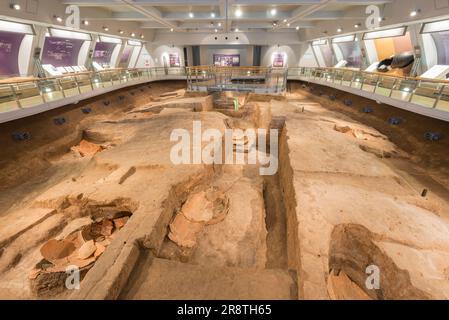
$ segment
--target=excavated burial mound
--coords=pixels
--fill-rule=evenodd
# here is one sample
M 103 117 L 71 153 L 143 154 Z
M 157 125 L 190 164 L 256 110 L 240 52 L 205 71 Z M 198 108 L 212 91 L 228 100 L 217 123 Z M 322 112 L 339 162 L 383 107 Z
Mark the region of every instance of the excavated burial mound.
M 391 258 L 381 251 L 375 243 L 375 237 L 372 232 L 360 225 L 350 224 L 343 224 L 335 227 L 332 233 L 330 245 L 329 258 L 329 266 L 328 291 L 331 299 L 342 300 L 358 300 L 373 299 L 377 300 L 422 299 L 429 299 L 428 295 L 412 285 L 409 274 L 406 270 L 402 270 L 397 267 Z M 367 276 L 367 268 L 371 266 L 376 266 L 381 270 L 380 274 L 379 289 L 372 289 L 366 287 Z

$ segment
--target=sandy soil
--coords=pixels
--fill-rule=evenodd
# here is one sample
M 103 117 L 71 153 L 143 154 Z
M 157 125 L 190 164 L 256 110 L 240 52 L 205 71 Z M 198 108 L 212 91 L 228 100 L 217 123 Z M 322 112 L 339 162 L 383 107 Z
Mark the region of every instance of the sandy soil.
M 0 297 L 28 299 L 51 298 L 98 299 L 352 299 L 448 298 L 449 242 L 448 139 L 431 143 L 424 139 L 424 132 L 434 131 L 449 135 L 448 124 L 337 92 L 337 101 L 329 101 L 330 89 L 318 88 L 311 92 L 302 88 L 300 83 L 290 83 L 290 92 L 283 96 L 238 94 L 239 110 L 234 110 L 231 93 L 208 95 L 184 92 L 185 82 L 170 82 L 129 89 L 0 126 L 2 148 L 0 200 Z M 262 178 L 258 173 L 259 165 L 174 165 L 169 157 L 173 143 L 169 134 L 179 127 L 191 132 L 193 120 L 201 120 L 203 128 L 227 129 L 270 128 L 280 130 L 280 167 L 277 176 Z M 68 291 L 61 287 L 66 273 L 29 273 L 42 264 L 41 246 L 51 239 L 72 239 L 76 245 L 71 251 L 93 260 L 84 273 L 80 290 Z M 380 269 L 380 288 L 372 290 L 365 287 L 366 268 L 373 265 Z M 101 226 L 100 237 L 94 241 L 106 246 L 98 253 L 83 242 L 95 223 Z M 31 140 L 16 143 L 10 135 L 18 131 L 31 132 Z M 386 121 L 392 116 L 404 118 L 401 126 L 390 126 Z M 57 117 L 66 117 L 66 124 L 56 126 L 52 120 Z M 365 106 L 373 106 L 374 113 L 367 115 L 360 111 Z M 49 263 L 58 266 L 62 259 L 49 256 Z M 352 99 L 353 107 L 343 106 L 343 99 Z M 81 107 L 92 107 L 92 113 L 82 114 Z M 124 223 L 118 215 L 130 214 Z

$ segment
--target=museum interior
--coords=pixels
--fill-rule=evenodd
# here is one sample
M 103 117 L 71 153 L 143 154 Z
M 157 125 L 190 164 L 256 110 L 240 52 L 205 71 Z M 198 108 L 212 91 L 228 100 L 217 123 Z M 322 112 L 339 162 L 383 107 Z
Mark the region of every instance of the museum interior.
M 0 13 L 0 300 L 418 300 L 448 300 L 449 292 L 449 0 L 1 0 Z

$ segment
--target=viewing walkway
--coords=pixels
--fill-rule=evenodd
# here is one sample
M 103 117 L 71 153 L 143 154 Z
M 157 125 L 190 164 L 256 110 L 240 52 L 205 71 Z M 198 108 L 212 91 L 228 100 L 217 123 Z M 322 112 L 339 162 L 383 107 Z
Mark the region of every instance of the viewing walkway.
M 0 80 L 0 123 L 22 118 L 123 88 L 145 83 L 163 80 L 187 80 L 187 88 L 191 91 L 213 92 L 222 91 L 246 91 L 267 94 L 281 94 L 287 89 L 287 80 L 298 80 L 330 87 L 416 113 L 446 121 L 449 121 L 449 81 L 418 78 L 411 78 L 379 73 L 372 73 L 349 69 L 327 68 L 293 68 L 285 69 L 261 67 L 229 67 L 201 66 L 200 67 L 172 68 L 118 69 L 71 74 L 48 78 L 11 78 Z

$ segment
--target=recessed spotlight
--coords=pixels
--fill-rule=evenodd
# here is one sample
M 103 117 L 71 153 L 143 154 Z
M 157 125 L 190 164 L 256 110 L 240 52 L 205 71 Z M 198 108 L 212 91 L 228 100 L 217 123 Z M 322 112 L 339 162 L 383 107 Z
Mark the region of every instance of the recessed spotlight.
M 103 30 L 107 32 L 108 30 L 109 32 L 109 29 L 106 25 L 105 27 L 104 25 Z
M 134 37 L 135 37 L 135 33 L 131 33 L 131 36 Z
M 284 19 L 283 22 L 286 23 L 287 21 L 287 19 Z
M 278 25 L 276 24 L 278 23 L 274 22 L 272 23 L 273 27 L 276 27 Z
M 10 8 L 18 11 L 19 10 L 21 9 L 21 6 L 18 4 L 10 4 Z
M 89 25 L 89 21 L 85 20 L 82 22 L 84 26 L 85 24 L 86 26 Z
M 378 20 L 378 22 L 381 22 L 385 19 L 383 17 L 379 17 Z
M 241 9 L 237 9 L 235 12 L 235 16 L 237 17 L 241 17 L 242 16 L 242 12 Z
M 362 25 L 358 23 L 358 24 L 353 25 L 355 26 L 353 27 L 358 28 Z
M 172 28 L 171 27 L 170 32 L 173 32 L 175 30 Z
M 144 39 L 144 35 L 141 35 L 140 38 L 143 39 Z
M 292 25 L 289 23 L 287 23 L 287 27 L 290 27 Z
M 61 23 L 63 20 L 60 16 L 54 16 L 54 18 L 55 18 L 57 22 Z
M 343 31 L 342 28 L 338 28 L 337 31 L 339 33 L 341 33 Z
M 211 14 L 211 18 L 215 18 L 216 16 L 216 15 L 213 11 Z
M 124 31 L 123 30 L 119 30 L 119 34 L 124 34 Z
M 222 23 L 220 21 L 218 24 L 218 27 L 221 27 L 222 25 Z
M 193 18 L 194 17 L 194 13 L 192 12 L 190 12 L 189 15 L 190 18 Z
M 213 30 L 215 31 L 216 34 L 218 31 L 218 29 Z
M 270 13 L 273 17 L 274 16 L 277 14 L 277 11 L 274 7 L 273 9 L 271 9 Z
M 421 9 L 416 9 L 418 10 L 414 10 L 410 12 L 410 16 L 413 17 L 417 16 L 419 14 L 420 10 Z

